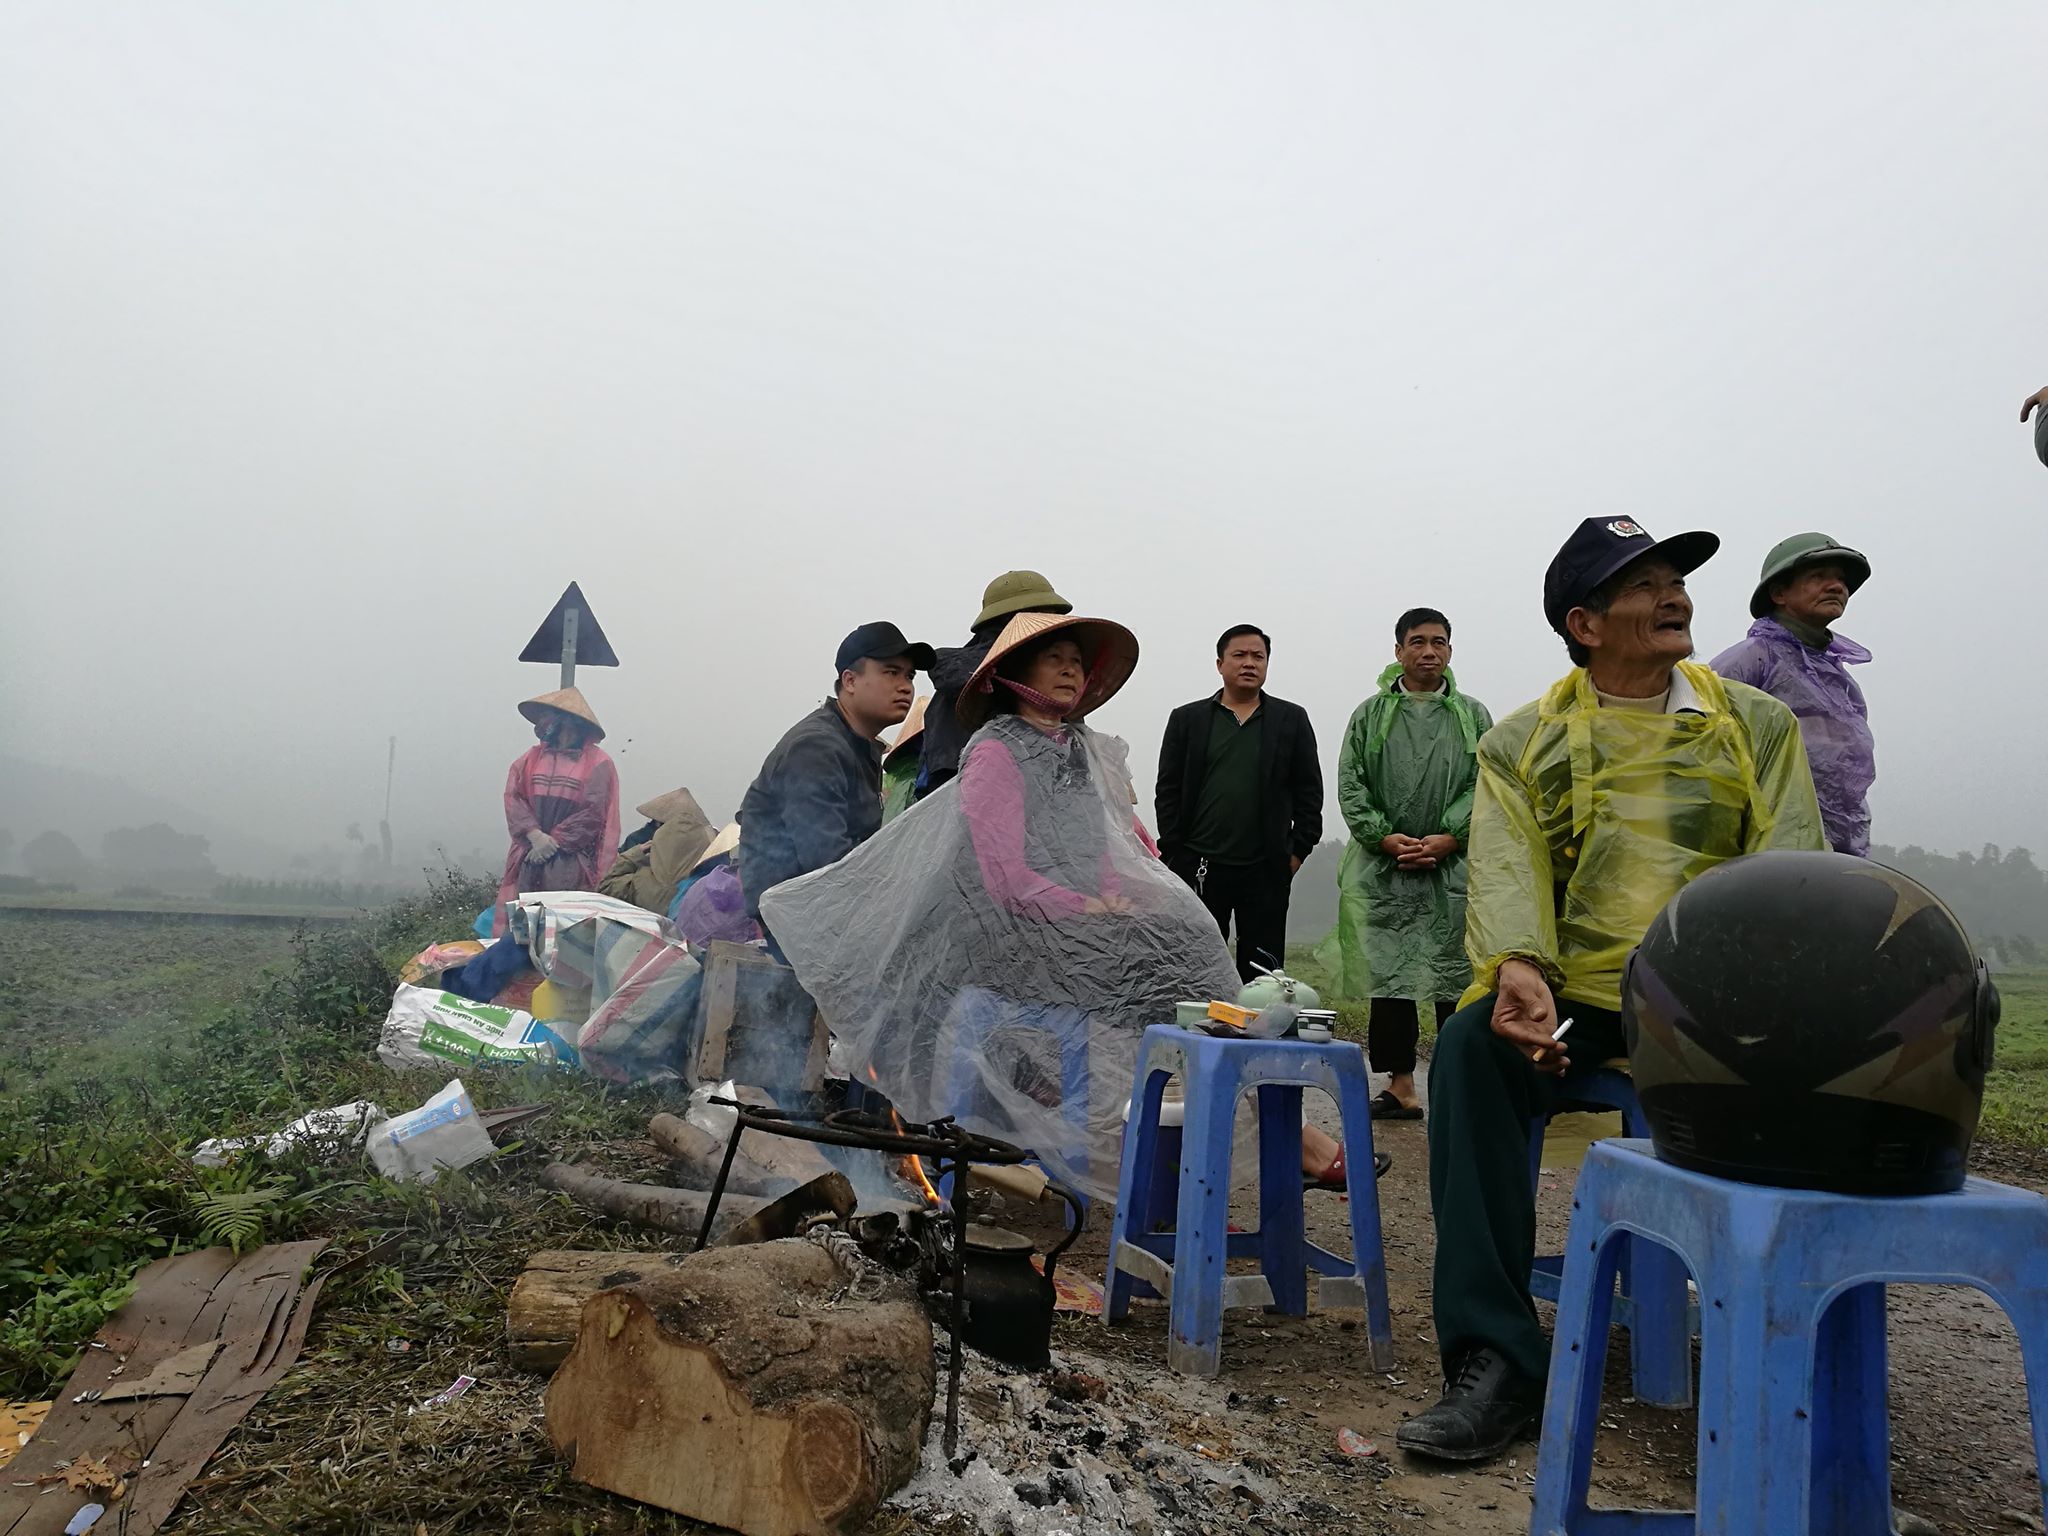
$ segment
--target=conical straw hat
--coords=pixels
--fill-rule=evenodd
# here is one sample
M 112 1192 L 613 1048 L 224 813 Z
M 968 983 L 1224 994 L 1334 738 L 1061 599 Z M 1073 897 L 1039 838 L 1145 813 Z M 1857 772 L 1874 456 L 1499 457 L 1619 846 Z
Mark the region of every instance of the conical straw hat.
M 891 745 L 885 754 L 885 763 L 894 759 L 907 747 L 914 745 L 923 730 L 926 712 L 932 697 L 928 694 L 917 697 L 909 713 Z
M 708 817 L 687 787 L 679 787 L 636 807 L 637 814 L 659 823 L 687 820 L 702 826 L 708 831 L 711 825 Z
M 1077 721 L 1101 706 L 1131 678 L 1140 650 L 1135 636 L 1124 626 L 1105 619 L 1027 612 L 1014 615 L 992 645 L 986 657 L 963 688 L 956 705 L 957 718 L 971 727 L 980 725 L 990 713 L 992 693 L 988 690 L 1000 661 L 1020 647 L 1051 632 L 1070 631 L 1080 645 L 1089 670 L 1088 684 L 1068 719 Z
M 553 710 L 573 717 L 583 722 L 590 728 L 588 739 L 594 742 L 603 739 L 605 733 L 589 704 L 578 688 L 572 686 L 535 697 L 518 705 L 519 713 L 536 725 L 542 723 L 543 717 L 542 711 Z

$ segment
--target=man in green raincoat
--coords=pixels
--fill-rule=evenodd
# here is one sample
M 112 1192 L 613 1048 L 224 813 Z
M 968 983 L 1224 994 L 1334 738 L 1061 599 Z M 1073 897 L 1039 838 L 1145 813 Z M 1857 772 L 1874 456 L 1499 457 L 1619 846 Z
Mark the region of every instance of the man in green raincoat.
M 1686 575 L 1715 553 L 1719 539 L 1703 532 L 1657 541 L 1629 518 L 1587 518 L 1551 562 L 1544 581 L 1544 616 L 1566 642 L 1575 668 L 1536 701 L 1511 713 L 1481 740 L 1471 834 L 1467 950 L 1476 975 L 1465 1004 L 1440 1030 L 1430 1069 L 1430 1182 L 1436 1239 L 1431 1305 L 1446 1384 L 1439 1403 L 1400 1426 L 1395 1440 L 1407 1451 L 1463 1463 L 1498 1455 L 1540 1415 L 1550 1350 L 1528 1290 L 1537 1226 L 1527 1158 L 1532 1122 L 1559 1101 L 1559 1082 L 1572 1058 L 1596 1063 L 1625 1054 L 1619 991 L 1627 956 L 1683 884 L 1730 858 L 1776 849 L 1822 850 L 1822 822 L 1796 717 L 1778 700 L 1693 662 Z
M 1379 690 L 1352 715 L 1340 754 L 1337 798 L 1351 836 L 1339 869 L 1339 924 L 1320 957 L 1334 977 L 1337 996 L 1371 999 L 1367 1050 L 1372 1068 L 1389 1075 L 1388 1086 L 1371 1104 L 1374 1118 L 1421 1119 L 1415 1079 L 1420 1004 L 1431 1004 L 1441 1025 L 1471 980 L 1464 948 L 1467 841 L 1473 805 L 1479 739 L 1494 723 L 1484 705 L 1459 691 L 1449 667 L 1452 651 L 1450 621 L 1437 609 L 1416 608 L 1402 614 L 1395 627 L 1395 660 L 1379 677 Z

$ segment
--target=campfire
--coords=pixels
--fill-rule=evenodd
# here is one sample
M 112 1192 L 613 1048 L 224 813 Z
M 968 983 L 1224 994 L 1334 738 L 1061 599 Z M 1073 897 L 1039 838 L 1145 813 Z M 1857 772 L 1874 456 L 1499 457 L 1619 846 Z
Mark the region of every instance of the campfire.
M 507 1306 L 514 1351 L 531 1364 L 560 1364 L 548 1397 L 549 1432 L 584 1481 L 759 1536 L 855 1525 L 920 1466 L 936 1393 L 934 1321 L 949 1340 L 943 1455 L 951 1462 L 959 1447 L 962 1375 L 968 1346 L 1007 1365 L 1042 1371 L 1050 1362 L 1057 1260 L 1082 1230 L 1080 1199 L 1030 1168 L 1024 1149 L 970 1132 L 950 1118 L 910 1124 L 893 1112 L 800 1113 L 715 1095 L 707 1107 L 734 1116 L 723 1142 L 697 1123 L 657 1115 L 649 1133 L 698 1189 L 626 1184 L 557 1164 L 546 1180 L 586 1204 L 691 1237 L 691 1252 L 645 1255 L 565 1250 L 535 1254 Z M 987 1197 L 977 1183 L 1069 1202 L 1069 1232 L 1037 1262 L 1032 1238 L 972 1217 Z M 827 1146 L 871 1160 L 865 1209 L 848 1174 L 821 1153 Z M 761 1489 L 779 1489 L 774 1508 L 760 1503 Z
M 970 1222 L 967 1197 L 972 1167 L 1013 1168 L 1026 1162 L 1030 1154 L 1010 1144 L 968 1132 L 951 1117 L 923 1124 L 907 1124 L 892 1107 L 885 1117 L 866 1110 L 846 1110 L 819 1116 L 714 1098 L 737 1117 L 718 1180 L 712 1188 L 697 1247 L 706 1246 L 740 1142 L 748 1131 L 890 1155 L 926 1203 L 907 1212 L 836 1210 L 806 1191 L 839 1175 L 825 1175 L 782 1199 L 810 1210 L 795 1217 L 789 1236 L 831 1227 L 851 1239 L 868 1259 L 915 1279 L 921 1296 L 945 1324 L 950 1341 L 945 1443 L 948 1457 L 956 1451 L 963 1342 L 1009 1363 L 1041 1369 L 1048 1363 L 1055 1296 L 1052 1277 L 1058 1259 L 1083 1229 L 1084 1211 L 1076 1195 L 1048 1181 L 1046 1187 L 1066 1200 L 1072 1212 L 1068 1235 L 1046 1255 L 1042 1272 L 1030 1262 L 1035 1251 L 1029 1238 L 1001 1227 Z M 945 1178 L 950 1163 L 955 1202 L 944 1202 L 923 1167 L 927 1157 Z

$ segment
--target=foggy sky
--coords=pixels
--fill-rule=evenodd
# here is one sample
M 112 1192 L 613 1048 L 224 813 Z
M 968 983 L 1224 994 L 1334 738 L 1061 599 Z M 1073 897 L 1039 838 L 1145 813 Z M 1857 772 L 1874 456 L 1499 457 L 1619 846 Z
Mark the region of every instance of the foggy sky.
M 940 644 L 961 642 L 989 577 L 1022 564 L 1141 637 L 1138 676 L 1098 721 L 1132 740 L 1144 803 L 1167 710 L 1214 688 L 1214 636 L 1241 620 L 1275 633 L 1272 691 L 1309 707 L 1332 772 L 1343 723 L 1388 657 L 1395 614 L 1423 602 L 1451 613 L 1460 683 L 1502 715 L 1567 668 L 1539 613 L 1541 568 L 1579 517 L 1629 514 L 1659 534 L 1707 526 L 1727 543 L 1693 583 L 1703 657 L 1739 638 L 1763 550 L 1811 526 L 1866 550 L 1877 573 L 1840 627 L 1877 653 L 1861 672 L 1880 746 L 1874 836 L 1889 843 L 2047 845 L 2039 611 L 2048 486 L 2016 407 L 2048 378 L 2048 15 L 2039 4 L 1827 7 L 1217 5 L 131 4 L 0 3 L 0 751 L 112 775 L 291 848 L 380 814 L 387 735 L 399 736 L 398 845 L 501 848 L 504 768 L 532 739 L 512 706 L 555 680 L 512 659 L 568 579 L 579 579 L 626 665 L 579 678 L 610 731 L 629 805 L 683 782 L 722 820 L 779 733 L 824 695 L 840 635 L 876 617 Z

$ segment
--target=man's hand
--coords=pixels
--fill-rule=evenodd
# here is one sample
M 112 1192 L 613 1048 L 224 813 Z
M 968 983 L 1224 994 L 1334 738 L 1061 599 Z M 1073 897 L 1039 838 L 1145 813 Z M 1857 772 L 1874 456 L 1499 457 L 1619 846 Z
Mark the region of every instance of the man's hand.
M 1550 1039 L 1558 1024 L 1552 991 L 1538 966 L 1526 960 L 1510 959 L 1501 963 L 1497 977 L 1497 995 L 1491 1022 L 1493 1033 L 1513 1043 L 1538 1071 L 1560 1075 L 1570 1066 L 1565 1045 Z
M 2023 424 L 2028 421 L 2032 412 L 2038 407 L 2048 415 L 2048 387 L 2045 387 L 2024 400 L 2020 413 L 2020 420 Z
M 1402 862 L 1421 855 L 1421 840 L 1401 834 L 1393 833 L 1383 838 L 1379 845 L 1381 851 L 1398 862 Z
M 1459 846 L 1456 838 L 1446 834 L 1439 833 L 1429 835 L 1419 840 L 1421 854 L 1433 864 L 1455 853 Z
M 1303 859 L 1298 855 L 1290 855 L 1289 865 L 1290 867 L 1290 876 L 1298 873 L 1303 863 Z

